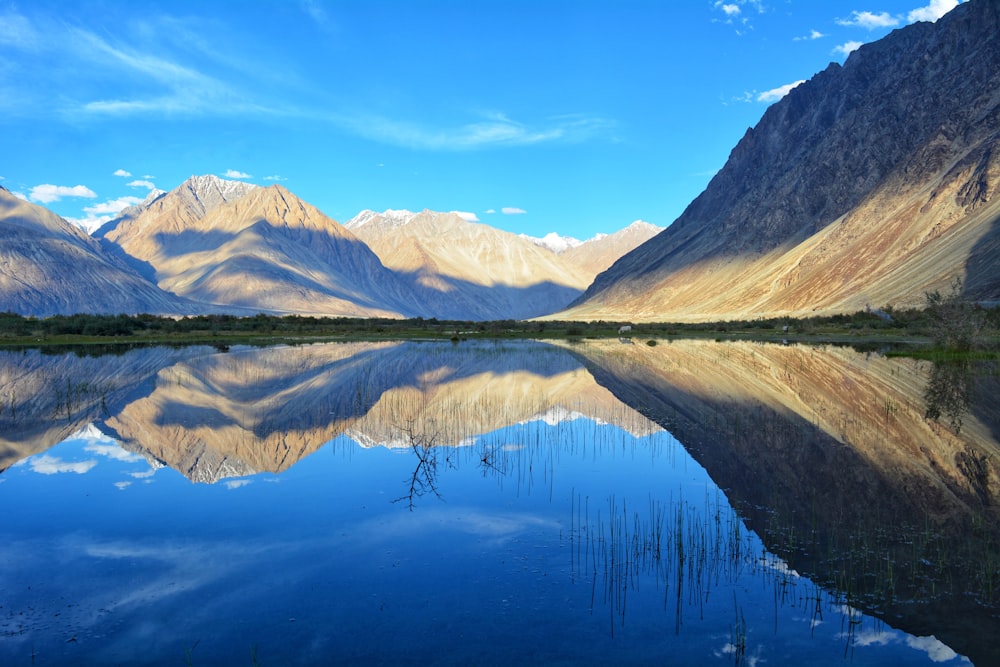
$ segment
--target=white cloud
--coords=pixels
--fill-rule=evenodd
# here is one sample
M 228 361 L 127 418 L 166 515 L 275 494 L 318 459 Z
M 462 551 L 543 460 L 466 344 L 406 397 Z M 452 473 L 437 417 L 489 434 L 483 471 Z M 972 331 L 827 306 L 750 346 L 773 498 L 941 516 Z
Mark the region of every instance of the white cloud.
M 29 465 L 33 471 L 40 474 L 50 475 L 64 473 L 84 474 L 97 465 L 97 460 L 92 460 L 73 462 L 68 462 L 46 454 L 30 458 Z
M 263 177 L 263 180 L 268 181 L 273 181 L 277 182 L 286 181 L 288 179 L 279 175 L 270 175 Z
M 112 174 L 115 176 L 127 178 L 132 176 L 131 172 L 123 169 L 118 169 Z
M 29 197 L 24 193 L 19 191 L 12 191 L 11 194 L 12 194 L 16 197 L 24 201 L 29 201 Z
M 827 36 L 819 31 L 812 29 L 808 35 L 793 38 L 793 41 L 810 41 L 820 39 Z
M 882 12 L 877 14 L 869 11 L 853 11 L 850 18 L 846 19 L 836 19 L 836 23 L 843 26 L 855 26 L 865 28 L 869 30 L 892 27 L 898 25 L 901 21 L 897 18 L 892 16 L 887 12 Z
M 142 198 L 131 196 L 125 196 L 113 200 L 109 200 L 102 203 L 91 206 L 85 207 L 84 211 L 91 215 L 102 215 L 109 214 L 116 215 L 121 212 L 124 208 L 138 204 L 142 202 Z
M 148 180 L 134 180 L 126 184 L 130 187 L 140 188 L 155 189 L 155 184 Z
M 228 169 L 224 172 L 223 176 L 227 178 L 242 179 L 246 179 L 251 178 L 251 175 L 247 173 L 232 169 Z
M 955 659 L 958 655 L 954 650 L 949 647 L 932 635 L 932 636 L 919 637 L 907 636 L 905 640 L 907 645 L 917 650 L 926 652 L 929 658 L 934 662 L 947 662 Z
M 791 90 L 805 81 L 803 80 L 800 80 L 766 91 L 759 93 L 756 98 L 757 101 L 770 103 L 778 100 L 784 97 Z
M 129 452 L 116 444 L 107 444 L 94 442 L 89 444 L 84 447 L 85 451 L 114 460 L 124 462 L 141 462 L 146 461 L 141 456 L 133 452 Z
M 489 209 L 484 213 L 489 214 L 494 214 L 496 213 L 495 209 Z
M 246 479 L 239 479 L 235 480 L 228 480 L 223 483 L 227 489 L 232 490 L 240 488 L 246 486 L 250 484 L 252 480 Z
M 958 0 L 931 0 L 929 5 L 910 11 L 907 17 L 909 22 L 925 21 L 932 22 L 940 18 L 945 14 L 955 8 L 959 4 Z
M 850 41 L 845 43 L 834 48 L 833 52 L 846 56 L 863 45 L 863 43 L 859 41 Z
M 479 218 L 476 214 L 471 212 L 457 211 L 452 212 L 457 215 L 467 222 L 479 222 Z
M 144 199 L 130 195 L 83 208 L 87 217 L 79 218 L 66 217 L 68 222 L 85 230 L 89 233 L 93 232 L 105 223 L 117 217 L 124 208 L 141 203 Z
M 524 209 L 513 207 L 503 207 L 501 210 L 503 214 L 508 215 L 513 215 L 524 214 L 528 212 Z
M 713 9 L 721 12 L 723 18 L 711 19 L 715 22 L 735 26 L 738 35 L 743 35 L 746 31 L 754 29 L 750 17 L 743 9 L 755 10 L 757 14 L 764 14 L 765 10 L 762 0 L 716 0 L 713 5 Z
M 42 184 L 32 188 L 29 196 L 32 201 L 47 203 L 55 202 L 64 197 L 96 198 L 97 194 L 89 188 L 83 185 L 69 186 L 60 186 L 49 184 Z

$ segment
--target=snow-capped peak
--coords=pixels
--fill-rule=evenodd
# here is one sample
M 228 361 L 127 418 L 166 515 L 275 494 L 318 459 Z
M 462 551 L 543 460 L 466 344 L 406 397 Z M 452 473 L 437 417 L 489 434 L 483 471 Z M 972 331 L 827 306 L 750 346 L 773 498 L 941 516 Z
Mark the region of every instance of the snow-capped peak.
M 411 221 L 417 214 L 407 210 L 400 210 L 388 209 L 381 213 L 371 210 L 365 210 L 361 212 L 353 218 L 345 223 L 344 226 L 349 229 L 356 229 L 364 226 L 374 221 L 378 221 L 387 226 L 395 227 L 404 225 Z

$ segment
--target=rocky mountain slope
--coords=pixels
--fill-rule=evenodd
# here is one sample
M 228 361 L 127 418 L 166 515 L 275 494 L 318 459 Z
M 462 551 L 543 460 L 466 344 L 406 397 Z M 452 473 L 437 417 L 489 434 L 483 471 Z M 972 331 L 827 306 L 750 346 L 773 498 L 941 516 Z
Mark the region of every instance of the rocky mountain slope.
M 946 288 L 955 277 L 963 278 L 968 297 L 986 301 L 1000 301 L 1000 86 L 1000 5 L 994 0 L 970 0 L 934 23 L 915 23 L 854 51 L 842 66 L 833 64 L 774 104 L 736 146 L 722 170 L 666 231 L 623 257 L 599 277 L 576 303 L 557 318 L 691 321 L 856 311 L 868 305 L 921 306 L 927 290 Z
M 99 232 L 104 239 L 119 246 L 134 261 L 146 263 L 160 288 L 216 307 L 235 307 L 279 313 L 297 313 L 348 316 L 394 316 L 412 310 L 404 286 L 384 267 L 372 251 L 339 224 L 277 184 L 264 188 L 210 177 L 192 177 L 180 187 L 110 223 Z
M 0 311 L 9 311 L 24 315 L 45 316 L 76 313 L 85 310 L 96 313 L 149 312 L 166 314 L 203 312 L 203 308 L 160 290 L 82 231 L 45 208 L 25 202 L 0 186 Z

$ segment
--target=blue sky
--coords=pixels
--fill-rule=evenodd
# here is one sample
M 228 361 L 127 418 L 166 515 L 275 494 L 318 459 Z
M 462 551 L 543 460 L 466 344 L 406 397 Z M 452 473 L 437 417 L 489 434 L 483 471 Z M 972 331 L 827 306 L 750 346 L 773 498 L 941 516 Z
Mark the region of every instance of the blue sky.
M 0 185 L 74 220 L 99 220 L 146 196 L 152 186 L 168 191 L 193 174 L 214 174 L 265 185 L 278 182 L 342 223 L 364 209 L 456 210 L 501 229 L 540 236 L 552 231 L 580 238 L 612 232 L 639 218 L 663 226 L 672 222 L 725 162 L 731 149 L 787 87 L 845 59 L 847 51 L 916 20 L 932 20 L 957 4 L 956 0 L 531 0 L 484 0 L 118 1 L 0 0 Z

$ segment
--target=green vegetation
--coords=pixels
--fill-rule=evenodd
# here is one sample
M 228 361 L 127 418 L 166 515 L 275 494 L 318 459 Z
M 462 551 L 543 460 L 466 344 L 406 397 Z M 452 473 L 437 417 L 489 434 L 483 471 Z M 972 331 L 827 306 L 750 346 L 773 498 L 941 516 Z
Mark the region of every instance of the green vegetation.
M 965 355 L 996 349 L 1000 327 L 1000 308 L 988 309 L 962 301 L 955 290 L 949 295 L 929 294 L 926 309 L 894 310 L 890 308 L 800 319 L 773 318 L 705 323 L 650 323 L 549 321 L 545 322 L 505 320 L 485 322 L 415 318 L 409 319 L 255 315 L 247 317 L 219 314 L 173 318 L 147 314 L 129 315 L 82 314 L 44 318 L 26 317 L 10 312 L 0 313 L 0 345 L 48 345 L 88 343 L 228 343 L 356 339 L 441 338 L 456 342 L 471 338 L 522 338 L 551 339 L 616 338 L 623 323 L 632 326 L 626 337 L 647 340 L 679 338 L 745 339 L 786 342 L 846 342 L 854 344 L 922 343 L 928 351 L 949 351 Z

